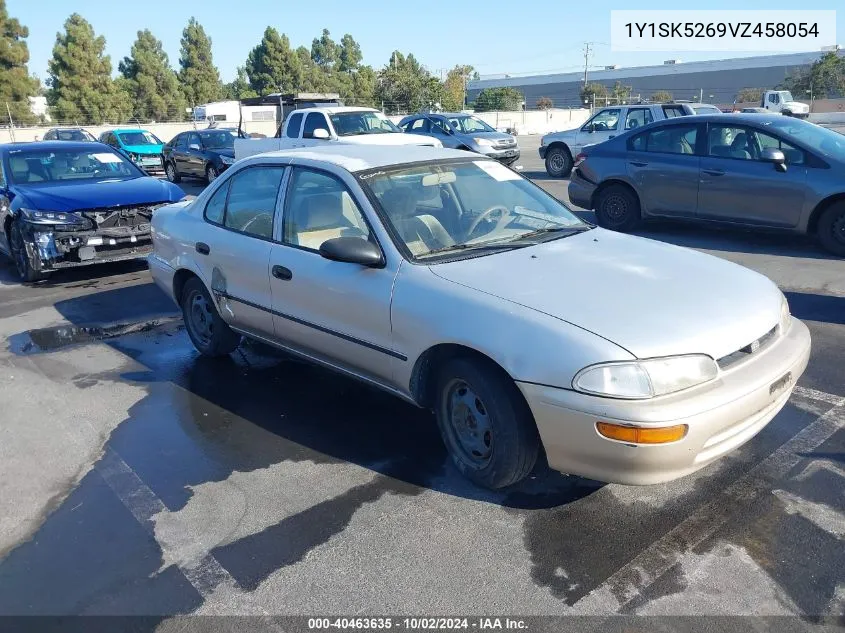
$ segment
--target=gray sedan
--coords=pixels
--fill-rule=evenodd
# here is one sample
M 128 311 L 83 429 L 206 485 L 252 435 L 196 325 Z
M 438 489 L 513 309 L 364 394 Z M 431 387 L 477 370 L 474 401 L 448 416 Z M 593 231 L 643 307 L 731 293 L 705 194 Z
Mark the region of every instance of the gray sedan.
M 514 136 L 496 130 L 479 118 L 467 113 L 420 113 L 403 118 L 398 126 L 408 133 L 435 137 L 446 147 L 475 152 L 495 159 L 509 166 L 520 158 L 520 149 Z
M 779 115 L 728 114 L 659 122 L 586 149 L 580 154 L 569 187 L 569 197 L 575 205 L 595 210 L 600 226 L 619 231 L 630 231 L 642 219 L 667 218 L 775 229 L 816 235 L 828 251 L 845 257 L 845 136 L 805 121 Z

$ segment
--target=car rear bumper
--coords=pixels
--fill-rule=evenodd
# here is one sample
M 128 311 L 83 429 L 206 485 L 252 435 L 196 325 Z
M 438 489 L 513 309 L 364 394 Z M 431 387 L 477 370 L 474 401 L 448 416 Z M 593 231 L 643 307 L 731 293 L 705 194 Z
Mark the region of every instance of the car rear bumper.
M 724 371 L 715 381 L 680 393 L 649 400 L 632 401 L 596 397 L 569 390 L 526 383 L 517 383 L 534 414 L 550 467 L 556 470 L 608 482 L 637 485 L 655 484 L 675 479 L 699 470 L 745 443 L 766 426 L 784 406 L 808 362 L 811 345 L 809 330 L 801 321 L 793 319 L 789 331 L 775 342 L 742 364 Z M 609 439 L 599 434 L 596 425 L 599 421 L 638 428 L 656 428 L 682 424 L 688 427 L 685 437 L 672 443 L 648 445 L 627 443 Z
M 598 187 L 580 176 L 577 169 L 572 173 L 570 182 L 568 186 L 568 192 L 569 200 L 576 206 L 586 209 L 592 209 L 592 197 Z
M 155 284 L 169 297 L 177 303 L 173 294 L 175 270 L 166 262 L 161 259 L 152 251 L 147 258 L 149 270 Z

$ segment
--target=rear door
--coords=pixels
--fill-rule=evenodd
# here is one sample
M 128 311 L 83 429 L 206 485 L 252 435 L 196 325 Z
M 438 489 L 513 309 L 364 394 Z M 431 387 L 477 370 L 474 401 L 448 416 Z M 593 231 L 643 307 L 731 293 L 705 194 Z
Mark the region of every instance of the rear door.
M 778 227 L 794 227 L 798 223 L 807 194 L 806 153 L 771 133 L 759 131 L 755 127 L 730 124 L 709 124 L 706 153 L 701 160 L 701 187 L 699 191 L 698 215 L 705 219 L 732 221 Z M 786 172 L 778 170 L 773 163 L 761 160 L 761 153 L 764 148 L 780 149 L 787 158 Z
M 700 158 L 695 151 L 703 125 L 696 123 L 677 123 L 658 126 L 633 137 L 628 142 L 627 173 L 639 194 L 644 215 L 691 217 L 695 216 L 698 200 Z
M 199 135 L 195 132 L 190 132 L 187 136 L 187 147 L 184 155 L 185 173 L 192 176 L 201 177 L 205 175 L 205 162 L 202 143 Z

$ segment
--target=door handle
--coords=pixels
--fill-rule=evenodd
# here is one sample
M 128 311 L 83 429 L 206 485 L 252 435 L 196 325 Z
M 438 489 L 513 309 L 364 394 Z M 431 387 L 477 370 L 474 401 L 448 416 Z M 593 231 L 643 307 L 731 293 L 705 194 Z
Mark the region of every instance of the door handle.
M 278 279 L 283 280 L 288 280 L 292 279 L 292 271 L 285 267 L 277 265 L 272 266 L 272 275 Z
M 612 139 L 615 138 L 616 135 L 610 135 L 609 134 L 608 139 Z
M 725 170 L 715 170 L 705 169 L 702 171 L 707 174 L 713 176 L 721 176 L 725 174 Z
M 644 161 L 630 161 L 630 164 L 637 167 L 644 167 L 648 166 L 649 163 Z
M 197 242 L 195 245 L 195 250 L 199 253 L 207 256 L 210 252 L 210 248 L 208 244 L 201 242 Z

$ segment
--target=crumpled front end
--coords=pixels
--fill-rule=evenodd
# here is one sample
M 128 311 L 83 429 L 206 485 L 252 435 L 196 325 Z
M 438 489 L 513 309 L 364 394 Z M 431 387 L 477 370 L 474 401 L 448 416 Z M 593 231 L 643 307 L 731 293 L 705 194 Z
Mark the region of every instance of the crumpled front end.
M 42 272 L 71 267 L 141 258 L 145 257 L 152 251 L 151 230 L 151 220 L 153 212 L 159 205 L 146 205 L 133 207 L 85 211 L 63 214 L 40 213 L 38 218 L 24 218 L 21 227 L 23 240 L 33 269 Z M 61 219 L 69 220 L 61 223 L 56 221 Z

